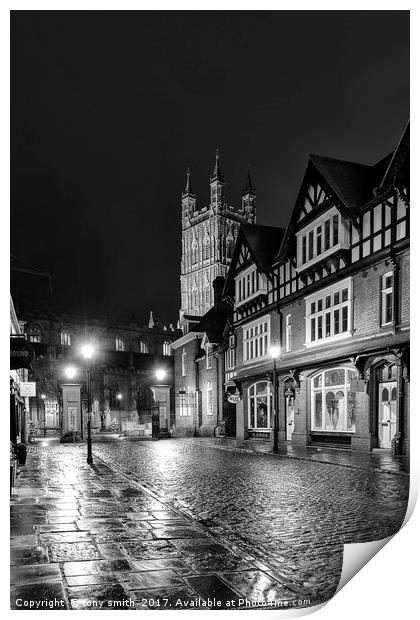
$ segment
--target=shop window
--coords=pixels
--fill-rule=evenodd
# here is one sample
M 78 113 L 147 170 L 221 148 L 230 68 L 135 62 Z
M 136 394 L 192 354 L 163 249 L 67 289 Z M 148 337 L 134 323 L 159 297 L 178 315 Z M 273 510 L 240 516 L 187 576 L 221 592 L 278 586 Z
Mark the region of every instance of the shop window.
M 272 383 L 265 381 L 254 383 L 248 390 L 248 418 L 249 428 L 254 429 L 270 429 L 272 424 L 271 418 L 272 416 Z
M 350 383 L 351 379 L 356 377 L 356 372 L 350 369 L 344 368 L 334 368 L 320 373 L 311 380 L 312 420 L 312 430 L 318 431 L 339 432 L 355 432 L 355 393 L 350 391 Z

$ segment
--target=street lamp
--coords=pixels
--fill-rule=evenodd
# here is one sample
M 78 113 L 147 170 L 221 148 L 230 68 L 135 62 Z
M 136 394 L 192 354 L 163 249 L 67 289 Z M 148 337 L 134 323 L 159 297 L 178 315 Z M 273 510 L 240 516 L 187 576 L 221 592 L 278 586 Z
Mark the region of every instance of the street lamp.
M 87 430 L 87 464 L 93 464 L 92 451 L 91 424 L 91 384 L 90 361 L 94 352 L 93 345 L 87 344 L 82 347 L 82 354 L 86 361 L 87 365 Z
M 273 345 L 270 349 L 270 354 L 273 360 L 273 375 L 272 379 L 273 391 L 273 453 L 278 453 L 278 433 L 279 429 L 278 408 L 278 392 L 277 388 L 276 363 L 280 356 L 281 350 L 279 345 Z
M 65 373 L 67 377 L 67 378 L 72 379 L 76 376 L 77 372 L 76 368 L 72 366 L 70 366 L 65 369 Z
M 166 371 L 162 369 L 157 369 L 155 372 L 155 376 L 158 381 L 161 381 L 165 379 L 166 375 Z

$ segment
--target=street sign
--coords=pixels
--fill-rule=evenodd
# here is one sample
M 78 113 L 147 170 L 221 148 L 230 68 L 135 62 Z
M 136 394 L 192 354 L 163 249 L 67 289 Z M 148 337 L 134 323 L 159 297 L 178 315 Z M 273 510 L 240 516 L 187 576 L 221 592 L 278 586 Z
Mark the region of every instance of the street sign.
M 36 382 L 22 382 L 19 384 L 19 388 L 20 396 L 23 397 L 32 397 L 36 396 Z

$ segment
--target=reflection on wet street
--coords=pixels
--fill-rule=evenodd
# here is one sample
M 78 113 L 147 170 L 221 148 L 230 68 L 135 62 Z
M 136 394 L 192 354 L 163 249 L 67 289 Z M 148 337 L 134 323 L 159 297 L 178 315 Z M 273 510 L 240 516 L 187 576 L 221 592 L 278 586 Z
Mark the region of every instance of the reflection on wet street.
M 118 608 L 175 607 L 178 600 L 195 601 L 204 608 L 204 599 L 213 598 L 224 608 L 229 607 L 229 601 L 250 600 L 269 606 L 275 601 L 284 606 L 299 601 L 299 605 L 315 604 L 332 596 L 340 579 L 343 543 L 368 541 L 384 538 L 398 531 L 405 515 L 409 479 L 406 475 L 292 458 L 280 458 L 217 448 L 193 439 L 179 439 L 154 442 L 117 440 L 93 443 L 94 466 L 86 465 L 85 445 L 39 444 L 32 449 L 26 466 L 20 475 L 12 507 L 12 602 L 20 596 L 58 596 L 66 608 L 92 608 L 92 601 L 119 601 Z

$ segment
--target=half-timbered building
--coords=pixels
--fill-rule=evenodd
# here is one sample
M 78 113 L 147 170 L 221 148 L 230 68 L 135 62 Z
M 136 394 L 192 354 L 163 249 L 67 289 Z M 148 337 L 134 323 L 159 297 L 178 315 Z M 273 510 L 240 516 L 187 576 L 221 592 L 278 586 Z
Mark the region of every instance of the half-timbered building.
M 366 165 L 313 155 L 309 159 L 300 190 L 286 231 L 271 232 L 260 226 L 242 226 L 225 289 L 234 304 L 233 334 L 236 340 L 236 363 L 225 386 L 227 390 L 237 389 L 237 438 L 272 441 L 273 435 L 273 380 L 269 379 L 274 365 L 269 353 L 270 345 L 281 344 L 281 354 L 276 366 L 279 419 L 279 440 L 297 445 L 339 446 L 368 451 L 374 448 L 390 449 L 395 453 L 407 453 L 409 449 L 409 132 L 408 125 L 394 151 L 375 165 Z

